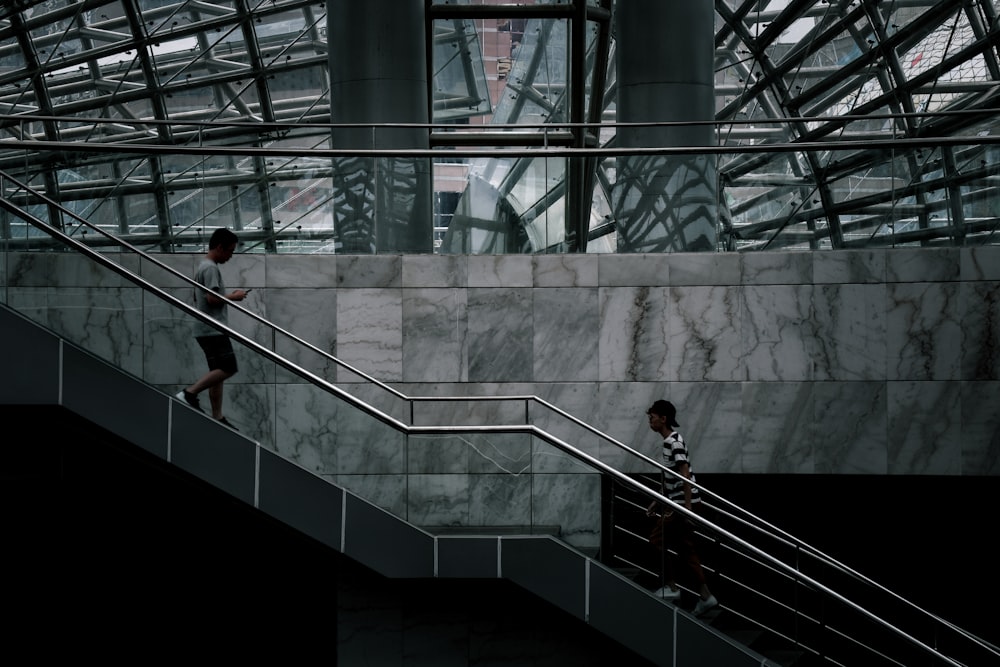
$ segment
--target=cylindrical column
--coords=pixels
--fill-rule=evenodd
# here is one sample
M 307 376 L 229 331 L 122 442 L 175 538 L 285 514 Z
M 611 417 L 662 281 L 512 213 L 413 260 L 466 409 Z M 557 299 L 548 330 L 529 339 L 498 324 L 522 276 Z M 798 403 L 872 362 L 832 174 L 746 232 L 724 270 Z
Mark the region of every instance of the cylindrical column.
M 331 91 L 331 122 L 337 124 L 428 123 L 430 114 L 424 0 L 327 0 L 329 60 Z M 432 176 L 429 158 L 339 158 L 334 160 L 334 222 L 343 253 L 401 252 L 412 253 L 432 252 Z M 333 149 L 425 149 L 429 147 L 428 128 L 336 128 L 332 132 Z
M 625 123 L 713 121 L 715 112 L 714 75 L 714 3 L 697 0 L 618 0 L 616 12 L 617 122 Z M 681 155 L 627 156 L 619 159 L 618 177 L 613 193 L 613 204 L 618 225 L 618 252 L 663 252 L 715 250 L 717 235 L 717 160 L 713 154 Z M 706 123 L 653 127 L 619 128 L 616 141 L 620 147 L 678 147 L 715 145 L 714 127 Z

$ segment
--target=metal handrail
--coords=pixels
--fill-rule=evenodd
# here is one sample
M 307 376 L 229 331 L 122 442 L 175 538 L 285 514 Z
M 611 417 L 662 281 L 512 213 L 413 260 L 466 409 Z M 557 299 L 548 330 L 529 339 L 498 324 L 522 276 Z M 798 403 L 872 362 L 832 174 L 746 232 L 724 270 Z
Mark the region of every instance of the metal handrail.
M 734 534 L 724 529 L 609 465 L 532 424 L 460 426 L 446 425 L 420 426 L 404 423 L 209 316 L 188 303 L 171 295 L 135 273 L 15 205 L 5 198 L 0 198 L 0 207 L 144 289 L 199 320 L 225 333 L 245 346 L 393 428 L 407 435 L 438 435 L 472 433 L 522 433 L 536 437 L 654 501 L 663 504 L 758 556 L 797 581 L 806 583 L 920 648 L 931 653 L 954 667 L 964 666 L 825 585 Z M 499 400 L 494 397 L 410 397 L 341 361 L 270 322 L 252 311 L 234 303 L 237 308 L 257 321 L 282 333 L 406 401 L 432 401 Z M 505 397 L 500 400 L 533 400 L 667 473 L 677 475 L 674 471 L 609 436 L 539 397 L 526 395 Z M 113 236 L 97 228 L 47 197 L 0 170 L 0 178 L 6 178 L 21 188 L 30 191 L 84 225 L 113 240 Z M 963 630 L 916 606 L 858 573 L 859 578 L 876 586 L 916 609 L 959 631 L 969 639 L 991 649 L 989 645 Z M 124 246 L 170 273 L 203 290 L 207 288 L 131 245 L 121 242 Z M 749 516 L 753 515 L 706 489 L 700 484 L 688 482 Z M 778 529 L 773 529 L 812 551 L 808 545 Z M 850 568 L 829 559 L 844 572 L 855 575 Z M 814 553 L 827 560 L 818 550 Z

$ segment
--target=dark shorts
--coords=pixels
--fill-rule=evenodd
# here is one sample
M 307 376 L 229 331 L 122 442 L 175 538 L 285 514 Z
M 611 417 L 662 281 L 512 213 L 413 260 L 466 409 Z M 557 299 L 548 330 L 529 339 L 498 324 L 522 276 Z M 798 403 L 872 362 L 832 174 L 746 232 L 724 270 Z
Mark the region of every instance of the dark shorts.
M 238 369 L 234 350 L 229 338 L 224 335 L 210 335 L 196 337 L 205 354 L 207 363 L 210 370 L 221 370 L 230 374 L 235 374 Z

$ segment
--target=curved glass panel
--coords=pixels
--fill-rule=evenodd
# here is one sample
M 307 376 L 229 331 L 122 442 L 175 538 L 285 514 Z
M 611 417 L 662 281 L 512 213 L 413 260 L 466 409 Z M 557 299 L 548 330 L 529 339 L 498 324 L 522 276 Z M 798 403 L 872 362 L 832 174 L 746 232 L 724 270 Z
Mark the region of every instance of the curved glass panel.
M 200 247 L 203 230 L 224 225 L 239 230 L 253 252 L 387 252 L 393 244 L 343 242 L 350 233 L 351 210 L 337 181 L 345 172 L 330 156 L 330 33 L 354 29 L 314 0 L 222 1 L 27 0 L 0 8 L 0 166 L 88 220 L 143 247 L 180 252 Z M 870 3 L 716 0 L 713 42 L 717 169 L 718 250 L 821 249 L 863 246 L 996 243 L 995 111 L 1000 71 L 993 29 L 999 12 L 996 0 Z M 425 25 L 406 26 L 427 33 L 433 126 L 427 129 L 433 151 L 452 155 L 434 159 L 427 193 L 402 193 L 391 156 L 379 168 L 387 177 L 370 179 L 386 202 L 404 199 L 433 210 L 432 244 L 436 252 L 618 252 L 620 224 L 610 200 L 619 169 L 614 154 L 567 158 L 524 154 L 539 148 L 615 148 L 617 79 L 613 0 L 590 0 L 584 13 L 571 2 L 430 2 Z M 72 225 L 25 194 L 6 192 L 58 224 Z M 392 219 L 382 226 L 405 239 Z M 506 147 L 521 150 L 518 156 L 496 155 Z M 408 247 L 432 247 L 407 238 Z

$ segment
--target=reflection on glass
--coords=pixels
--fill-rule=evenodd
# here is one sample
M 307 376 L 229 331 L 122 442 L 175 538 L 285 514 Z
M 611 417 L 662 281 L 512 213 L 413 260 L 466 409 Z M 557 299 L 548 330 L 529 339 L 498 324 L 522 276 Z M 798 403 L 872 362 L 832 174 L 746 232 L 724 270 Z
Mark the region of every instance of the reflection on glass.
M 333 159 L 301 152 L 331 148 L 328 26 L 325 4 L 279 0 L 262 6 L 231 3 L 217 13 L 192 4 L 108 2 L 67 15 L 63 3 L 27 3 L 3 10 L 8 33 L 0 45 L 0 130 L 0 166 L 112 233 L 130 235 L 147 248 L 186 253 L 197 246 L 203 230 L 226 224 L 244 233 L 254 252 L 336 253 L 355 247 L 386 251 L 377 238 L 393 235 L 393 227 L 346 244 L 361 206 L 388 203 L 406 212 L 407 168 L 387 163 L 380 168 L 388 177 L 367 181 L 368 195 L 335 196 Z M 882 3 L 863 12 L 856 3 L 803 4 L 771 1 L 749 12 L 717 12 L 715 27 L 717 145 L 745 152 L 720 154 L 716 171 L 720 250 L 819 249 L 927 241 L 973 244 L 996 243 L 979 214 L 957 215 L 958 210 L 980 211 L 992 194 L 966 180 L 992 165 L 996 121 L 992 99 L 1000 66 L 991 45 L 994 2 L 988 0 L 952 6 Z M 616 40 L 601 10 L 591 13 L 580 55 L 572 52 L 573 18 L 490 17 L 488 2 L 460 2 L 480 14 L 427 22 L 433 107 L 435 147 L 453 155 L 434 164 L 427 201 L 412 203 L 435 221 L 416 226 L 426 238 L 401 247 L 453 253 L 564 252 L 580 228 L 589 229 L 588 252 L 617 251 L 634 247 L 611 190 L 622 183 L 615 157 L 593 158 L 576 184 L 568 158 L 495 156 L 466 158 L 446 140 L 449 131 L 519 127 L 528 133 L 582 119 L 594 127 L 567 129 L 575 146 L 615 147 Z M 979 136 L 985 149 L 942 150 L 938 168 L 911 147 L 901 146 L 888 157 L 871 140 Z M 183 154 L 210 148 L 288 149 L 288 155 Z M 832 142 L 828 148 L 768 155 L 768 146 L 790 142 Z M 903 192 L 894 212 L 874 210 L 872 200 Z M 34 214 L 49 220 L 55 211 L 24 195 Z M 661 198 L 672 209 L 693 204 L 668 193 Z M 11 220 L 10 235 L 27 238 L 34 233 Z M 24 141 L 64 142 L 67 146 L 18 145 Z M 478 148 L 492 150 L 492 139 L 483 134 Z M 98 144 L 116 144 L 113 151 L 88 150 Z M 17 25 L 27 26 L 24 41 L 13 32 Z M 906 235 L 892 237 L 896 219 Z

